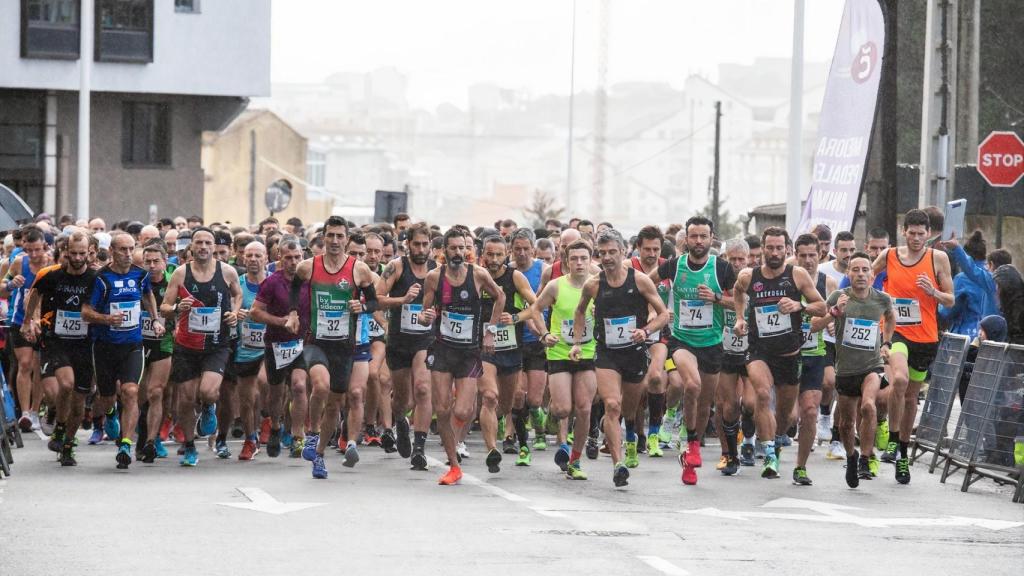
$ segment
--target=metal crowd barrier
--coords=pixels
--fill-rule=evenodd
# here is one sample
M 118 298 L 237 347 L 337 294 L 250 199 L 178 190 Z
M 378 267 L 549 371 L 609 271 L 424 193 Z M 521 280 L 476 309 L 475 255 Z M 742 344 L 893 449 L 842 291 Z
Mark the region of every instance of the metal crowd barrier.
M 1015 464 L 1014 451 L 1015 439 L 1024 435 L 1024 346 L 983 342 L 965 397 L 959 419 L 947 450 L 939 449 L 946 458 L 941 479 L 942 483 L 952 474 L 963 469 L 965 475 L 960 489 L 966 492 L 973 483 L 984 477 L 1015 486 L 1013 502 L 1024 502 L 1024 467 Z
M 11 465 L 13 461 L 13 456 L 11 448 L 12 443 L 22 446 L 21 436 L 17 426 L 16 415 L 14 408 L 15 403 L 2 371 L 0 369 L 0 476 L 11 476 Z
M 929 473 L 933 473 L 941 458 L 945 460 L 946 456 L 942 454 L 942 449 L 948 447 L 948 423 L 953 405 L 956 400 L 967 354 L 970 344 L 970 338 L 959 334 L 944 333 L 934 362 L 931 366 L 927 396 L 921 410 L 913 447 L 910 457 L 912 463 L 927 453 L 931 453 L 932 457 L 928 467 Z M 981 351 L 978 360 L 982 360 Z

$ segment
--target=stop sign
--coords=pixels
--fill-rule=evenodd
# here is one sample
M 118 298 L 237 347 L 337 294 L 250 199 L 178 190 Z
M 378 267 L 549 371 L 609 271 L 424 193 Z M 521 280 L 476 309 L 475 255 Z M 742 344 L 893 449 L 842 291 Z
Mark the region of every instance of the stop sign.
M 1024 174 L 1024 143 L 1015 132 L 996 131 L 991 133 L 979 146 L 978 151 L 977 167 L 980 174 L 992 187 L 1013 187 Z

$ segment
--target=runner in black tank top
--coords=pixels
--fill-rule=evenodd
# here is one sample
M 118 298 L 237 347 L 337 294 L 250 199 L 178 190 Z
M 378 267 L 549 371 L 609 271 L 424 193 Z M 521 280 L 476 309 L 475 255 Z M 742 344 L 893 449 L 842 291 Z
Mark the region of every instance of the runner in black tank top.
M 793 266 L 788 264 L 777 278 L 765 278 L 759 267 L 752 270 L 751 283 L 746 292 L 750 302 L 747 312 L 747 322 L 750 332 L 749 339 L 751 355 L 766 358 L 779 355 L 787 356 L 795 353 L 799 350 L 801 342 L 801 333 L 799 329 L 801 322 L 801 311 L 784 314 L 777 308 L 782 297 L 799 302 L 800 296 L 793 279 Z
M 629 467 L 638 466 L 635 416 L 643 392 L 641 384 L 647 372 L 649 360 L 646 341 L 652 332 L 659 330 L 669 321 L 669 313 L 652 280 L 645 274 L 637 275 L 633 268 L 624 266 L 625 241 L 615 229 L 607 229 L 600 234 L 596 251 L 602 271 L 584 284 L 580 301 L 575 311 L 574 326 L 582 326 L 588 306 L 594 301 L 594 332 L 597 343 L 594 361 L 596 370 L 598 392 L 605 406 L 604 429 L 613 464 L 613 484 L 623 486 L 628 483 Z M 626 418 L 626 459 L 621 462 L 621 435 L 619 424 L 620 414 Z M 570 354 L 571 359 L 579 359 L 581 334 L 573 334 L 575 342 Z M 648 307 L 657 315 L 648 323 Z M 578 456 L 575 446 L 569 462 L 574 462 Z

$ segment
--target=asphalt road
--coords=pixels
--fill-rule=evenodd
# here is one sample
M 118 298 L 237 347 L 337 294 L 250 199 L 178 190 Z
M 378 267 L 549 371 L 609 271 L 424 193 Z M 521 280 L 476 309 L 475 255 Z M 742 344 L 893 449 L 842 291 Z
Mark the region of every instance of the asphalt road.
M 61 468 L 40 438 L 29 434 L 24 449 L 15 451 L 14 476 L 0 482 L 0 575 L 225 574 L 615 574 L 725 574 L 740 570 L 750 574 L 1020 574 L 1024 559 L 1024 505 L 1012 503 L 1009 489 L 983 480 L 962 494 L 959 475 L 945 485 L 918 463 L 909 486 L 895 484 L 892 467 L 883 464 L 883 476 L 852 490 L 845 486 L 843 463 L 824 460 L 824 450 L 815 451 L 809 464 L 813 487 L 797 487 L 788 481 L 796 447 L 782 454 L 782 479 L 764 481 L 753 467 L 732 478 L 716 473 L 717 446 L 706 447 L 698 486 L 683 486 L 674 452 L 661 459 L 642 458 L 625 489 L 612 486 L 610 458 L 583 462 L 589 481 L 567 481 L 552 462 L 553 450 L 534 453 L 534 466 L 515 468 L 509 455 L 499 474 L 487 473 L 480 434 L 469 436 L 470 458 L 463 464 L 466 477 L 459 487 L 437 486 L 444 458 L 435 436 L 428 441 L 432 469 L 414 473 L 398 455 L 363 446 L 357 468 L 342 468 L 340 455 L 329 454 L 330 479 L 312 480 L 308 461 L 259 455 L 256 461 L 219 460 L 202 445 L 197 469 L 180 468 L 175 457 L 149 465 L 134 462 L 128 471 L 115 470 L 114 445 L 86 446 L 83 432 L 76 468 Z M 230 443 L 236 455 L 240 442 Z

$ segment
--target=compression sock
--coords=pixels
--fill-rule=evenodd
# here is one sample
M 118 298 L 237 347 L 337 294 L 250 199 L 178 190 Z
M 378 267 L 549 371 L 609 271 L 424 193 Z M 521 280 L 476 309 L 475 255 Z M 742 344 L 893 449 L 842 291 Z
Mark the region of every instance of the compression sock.
M 627 442 L 637 442 L 637 436 L 635 426 L 635 420 L 631 419 L 625 419 L 625 436 Z
M 752 441 L 756 433 L 756 428 L 752 411 L 744 410 L 741 411 L 741 428 L 745 441 L 748 439 Z
M 738 456 L 737 445 L 737 437 L 739 426 L 739 421 L 727 422 L 723 421 L 723 426 L 725 434 L 727 447 L 727 452 L 729 456 L 734 458 Z
M 427 432 L 414 431 L 414 446 L 418 448 L 423 449 L 427 438 Z
M 512 410 L 513 418 L 513 422 L 517 439 L 521 447 L 528 445 L 528 433 L 527 420 L 530 412 L 529 407 L 525 406 L 522 408 Z

